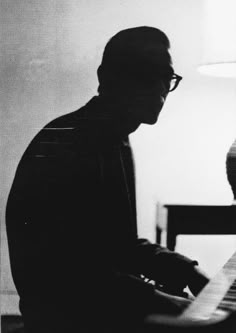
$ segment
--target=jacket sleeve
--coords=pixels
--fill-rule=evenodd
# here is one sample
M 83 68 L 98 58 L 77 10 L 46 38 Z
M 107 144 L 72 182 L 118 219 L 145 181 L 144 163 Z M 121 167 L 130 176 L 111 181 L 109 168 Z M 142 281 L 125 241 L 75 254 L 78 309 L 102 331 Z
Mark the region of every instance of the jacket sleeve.
M 134 268 L 138 273 L 142 274 L 149 279 L 154 280 L 157 284 L 166 286 L 170 289 L 172 285 L 175 288 L 183 289 L 187 286 L 190 275 L 194 266 L 199 264 L 198 262 L 187 257 L 177 252 L 171 251 L 168 249 L 159 245 L 160 244 L 154 244 L 143 238 L 137 240 L 133 256 L 133 264 Z

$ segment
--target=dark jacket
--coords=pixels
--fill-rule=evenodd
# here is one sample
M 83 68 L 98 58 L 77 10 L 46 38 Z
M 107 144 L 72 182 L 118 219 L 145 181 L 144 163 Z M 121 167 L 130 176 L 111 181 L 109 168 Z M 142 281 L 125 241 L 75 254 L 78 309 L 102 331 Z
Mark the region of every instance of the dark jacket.
M 7 204 L 6 220 L 12 275 L 21 300 L 21 310 L 27 314 L 27 310 L 36 312 L 57 309 L 55 313 L 65 317 L 69 306 L 70 312 L 76 308 L 84 316 L 94 310 L 102 313 L 122 308 L 132 312 L 132 308 L 141 313 L 148 311 L 148 303 L 154 292 L 154 286 L 143 281 L 141 275 L 160 281 L 165 278 L 165 265 L 160 254 L 167 254 L 168 250 L 137 237 L 134 170 L 131 150 L 128 138 L 120 138 L 116 131 L 115 123 L 110 114 L 110 110 L 95 97 L 86 105 L 77 111 L 55 119 L 43 128 L 32 141 L 26 150 L 18 166 Z M 187 258 L 176 256 L 176 262 L 191 263 Z

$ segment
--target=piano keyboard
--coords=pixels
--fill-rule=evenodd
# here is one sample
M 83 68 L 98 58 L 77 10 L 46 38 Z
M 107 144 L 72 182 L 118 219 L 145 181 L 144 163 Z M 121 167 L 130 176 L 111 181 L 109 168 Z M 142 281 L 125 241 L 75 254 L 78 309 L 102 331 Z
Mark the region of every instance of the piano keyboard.
M 236 251 L 231 258 L 226 263 L 220 271 L 210 281 L 189 306 L 185 309 L 181 315 L 173 316 L 164 314 L 162 315 L 152 314 L 147 317 L 147 323 L 156 324 L 172 327 L 189 327 L 187 328 L 196 327 L 201 327 L 222 322 L 228 317 L 231 312 L 236 311 Z
M 180 316 L 182 319 L 187 318 L 194 320 L 204 319 L 208 319 L 212 317 L 218 316 L 222 316 L 236 310 L 236 251 L 232 257 L 228 260 L 221 270 L 211 280 L 199 294 L 196 298 L 184 312 Z

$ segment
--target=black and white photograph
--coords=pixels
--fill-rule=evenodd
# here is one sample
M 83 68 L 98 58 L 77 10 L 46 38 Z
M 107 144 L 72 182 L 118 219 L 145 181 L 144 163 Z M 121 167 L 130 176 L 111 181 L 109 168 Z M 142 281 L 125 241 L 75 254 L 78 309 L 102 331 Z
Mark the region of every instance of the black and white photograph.
M 195 333 L 236 333 L 236 34 L 236 0 L 2 0 L 0 6 L 1 47 L 0 52 L 0 147 L 1 277 L 0 300 L 2 333 Z

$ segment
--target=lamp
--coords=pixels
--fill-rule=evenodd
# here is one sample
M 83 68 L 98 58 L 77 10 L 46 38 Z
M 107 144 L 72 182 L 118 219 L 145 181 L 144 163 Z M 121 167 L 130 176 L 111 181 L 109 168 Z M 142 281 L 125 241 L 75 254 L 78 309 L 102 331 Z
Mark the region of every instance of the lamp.
M 203 74 L 218 77 L 232 78 L 236 76 L 236 21 L 235 17 L 236 11 L 236 0 L 205 0 L 204 5 L 204 26 L 203 59 L 202 63 L 198 68 L 199 72 Z M 231 146 L 226 156 L 226 172 L 229 184 L 231 186 L 234 198 L 233 204 L 236 204 L 236 139 Z
M 236 13 L 236 0 L 204 0 L 204 29 L 203 56 L 202 63 L 198 68 L 200 73 L 213 76 L 226 77 L 236 77 L 236 21 L 235 17 Z

